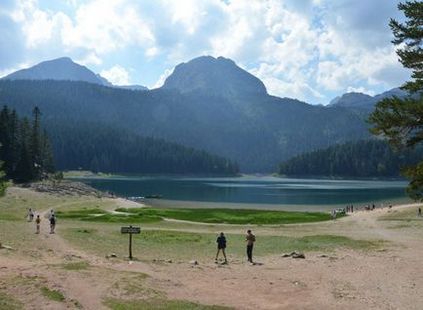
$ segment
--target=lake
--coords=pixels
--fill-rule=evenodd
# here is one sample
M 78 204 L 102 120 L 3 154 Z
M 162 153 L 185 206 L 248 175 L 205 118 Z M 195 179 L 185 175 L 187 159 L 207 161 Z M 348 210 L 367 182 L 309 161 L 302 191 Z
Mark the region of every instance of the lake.
M 279 209 L 294 209 L 298 210 L 311 209 L 316 210 L 321 209 L 327 210 L 336 206 L 343 206 L 347 204 L 362 205 L 370 203 L 381 204 L 387 204 L 407 201 L 405 190 L 407 182 L 403 181 L 358 180 L 307 179 L 283 178 L 268 176 L 258 177 L 252 176 L 212 178 L 162 176 L 158 177 L 113 176 L 113 177 L 74 178 L 102 191 L 111 191 L 118 195 L 127 197 L 136 196 L 161 195 L 164 199 L 148 199 L 148 203 L 159 206 L 188 207 L 223 207 L 222 202 L 228 207 Z

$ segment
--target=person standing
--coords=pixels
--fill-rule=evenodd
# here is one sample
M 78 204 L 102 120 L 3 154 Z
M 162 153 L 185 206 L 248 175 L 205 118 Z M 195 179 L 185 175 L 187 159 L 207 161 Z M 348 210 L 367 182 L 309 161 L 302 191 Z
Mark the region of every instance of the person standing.
M 41 220 L 40 215 L 37 215 L 35 222 L 36 224 L 36 234 L 39 234 L 40 232 L 40 226 Z
M 55 215 L 53 213 L 50 217 L 50 234 L 54 234 L 55 233 L 56 219 Z
M 29 207 L 27 216 L 28 222 L 32 222 L 34 218 L 34 212 L 31 207 L 30 209 Z
M 246 240 L 247 244 L 247 254 L 248 260 L 250 263 L 254 263 L 253 262 L 252 256 L 254 243 L 256 240 L 255 236 L 256 235 L 252 234 L 251 230 L 247 230 Z
M 418 216 L 421 217 L 422 215 L 422 211 L 420 206 L 418 209 Z
M 220 251 L 222 251 L 225 261 L 224 260 L 225 265 L 227 263 L 227 259 L 225 251 L 226 247 L 226 238 L 223 232 L 221 232 L 216 241 L 217 243 L 217 249 L 216 260 L 215 258 L 216 263 L 218 262 L 218 258 Z

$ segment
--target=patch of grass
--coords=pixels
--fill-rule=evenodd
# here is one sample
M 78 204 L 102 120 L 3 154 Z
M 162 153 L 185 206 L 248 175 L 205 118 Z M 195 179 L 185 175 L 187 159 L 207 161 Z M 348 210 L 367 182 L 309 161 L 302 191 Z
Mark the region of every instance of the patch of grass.
M 15 310 L 20 309 L 24 309 L 23 305 L 22 303 L 3 292 L 0 291 L 0 309 Z
M 162 219 L 161 217 L 154 215 L 143 216 L 136 214 L 131 214 L 127 215 L 123 214 L 113 214 L 108 212 L 101 209 L 95 208 L 97 209 L 86 209 L 67 211 L 61 211 L 57 212 L 58 218 L 69 219 L 75 219 L 85 221 L 95 222 L 118 223 L 149 223 L 161 221 Z
M 53 301 L 63 302 L 65 299 L 64 295 L 59 291 L 57 290 L 52 290 L 45 286 L 41 287 L 41 292 L 44 296 Z
M 66 263 L 61 265 L 65 270 L 74 271 L 85 270 L 89 268 L 89 263 L 85 261 L 80 261 L 82 262 L 78 262 Z
M 148 223 L 161 221 L 163 218 L 167 218 L 181 220 L 196 222 L 213 223 L 240 224 L 281 224 L 304 223 L 316 222 L 329 220 L 331 215 L 321 212 L 297 212 L 279 211 L 257 210 L 235 209 L 172 209 L 150 208 L 132 208 L 130 209 L 120 208 L 115 211 L 127 213 L 125 214 L 116 214 L 108 213 L 100 209 L 94 209 L 76 210 L 58 213 L 58 216 L 62 218 L 77 219 L 87 221 L 117 223 Z
M 163 230 L 142 230 L 140 235 L 134 235 L 133 242 L 133 253 L 136 258 L 145 260 L 162 259 L 188 260 L 193 259 L 206 259 L 214 256 L 216 249 L 216 235 L 212 233 L 198 233 Z M 372 250 L 384 245 L 382 241 L 357 240 L 341 236 L 329 235 L 318 235 L 299 237 L 257 235 L 254 253 L 259 256 L 279 254 L 292 251 L 333 251 L 339 248 L 347 248 L 361 250 Z M 103 256 L 110 253 L 116 253 L 119 258 L 128 257 L 128 236 L 120 233 L 119 228 L 111 225 L 102 225 L 96 224 L 96 231 L 91 234 L 78 233 L 82 228 L 68 228 L 62 231 L 63 236 L 74 245 L 94 254 Z M 227 234 L 227 253 L 233 258 L 245 258 L 245 236 L 241 234 Z
M 146 310 L 207 310 L 226 310 L 233 309 L 227 307 L 212 305 L 203 305 L 186 301 L 175 300 L 159 299 L 135 300 L 125 300 L 119 299 L 109 298 L 105 300 L 104 304 L 108 307 L 113 310 L 137 310 L 141 309 Z
M 144 299 L 149 298 L 163 298 L 164 294 L 159 291 L 154 289 L 147 283 L 148 275 L 142 273 L 138 273 L 134 275 L 123 277 L 113 284 L 110 292 L 112 296 L 123 296 L 126 298 L 138 298 L 140 297 Z

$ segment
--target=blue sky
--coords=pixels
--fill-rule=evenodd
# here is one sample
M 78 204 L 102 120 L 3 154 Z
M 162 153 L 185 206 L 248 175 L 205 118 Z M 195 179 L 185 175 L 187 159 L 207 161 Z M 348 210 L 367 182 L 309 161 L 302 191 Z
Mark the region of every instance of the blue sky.
M 401 67 L 391 43 L 392 35 L 388 26 L 389 18 L 403 18 L 397 8 L 398 0 L 225 0 L 53 0 L 1 0 L 0 5 L 0 76 L 45 60 L 66 56 L 100 74 L 115 84 L 141 84 L 152 88 L 160 86 L 176 65 L 202 55 L 222 56 L 233 59 L 238 65 L 260 78 L 265 84 L 270 94 L 282 97 L 292 97 L 314 104 L 327 103 L 334 97 L 349 91 L 358 91 L 374 95 L 400 85 L 409 78 L 409 72 Z

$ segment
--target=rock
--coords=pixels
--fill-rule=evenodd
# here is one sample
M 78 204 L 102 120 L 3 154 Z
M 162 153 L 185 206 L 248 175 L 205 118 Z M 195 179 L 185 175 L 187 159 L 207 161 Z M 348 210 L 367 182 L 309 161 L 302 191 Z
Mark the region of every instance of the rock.
M 322 254 L 318 256 L 322 258 L 327 258 L 328 256 L 326 254 Z
M 305 255 L 302 253 L 294 251 L 295 252 L 292 252 L 288 254 L 283 254 L 282 257 L 284 258 L 288 257 L 297 258 L 305 259 Z
M 170 259 L 166 260 L 167 263 L 172 263 L 174 262 Z
M 107 259 L 112 258 L 117 258 L 117 255 L 114 253 L 110 253 L 112 254 L 106 255 L 106 257 Z
M 198 261 L 194 260 L 191 260 L 189 263 L 192 265 L 198 265 Z
M 0 249 L 14 250 L 13 249 L 11 246 L 3 245 L 5 244 L 0 244 Z
M 302 253 L 296 253 L 291 256 L 293 258 L 298 258 L 305 259 L 305 255 Z

